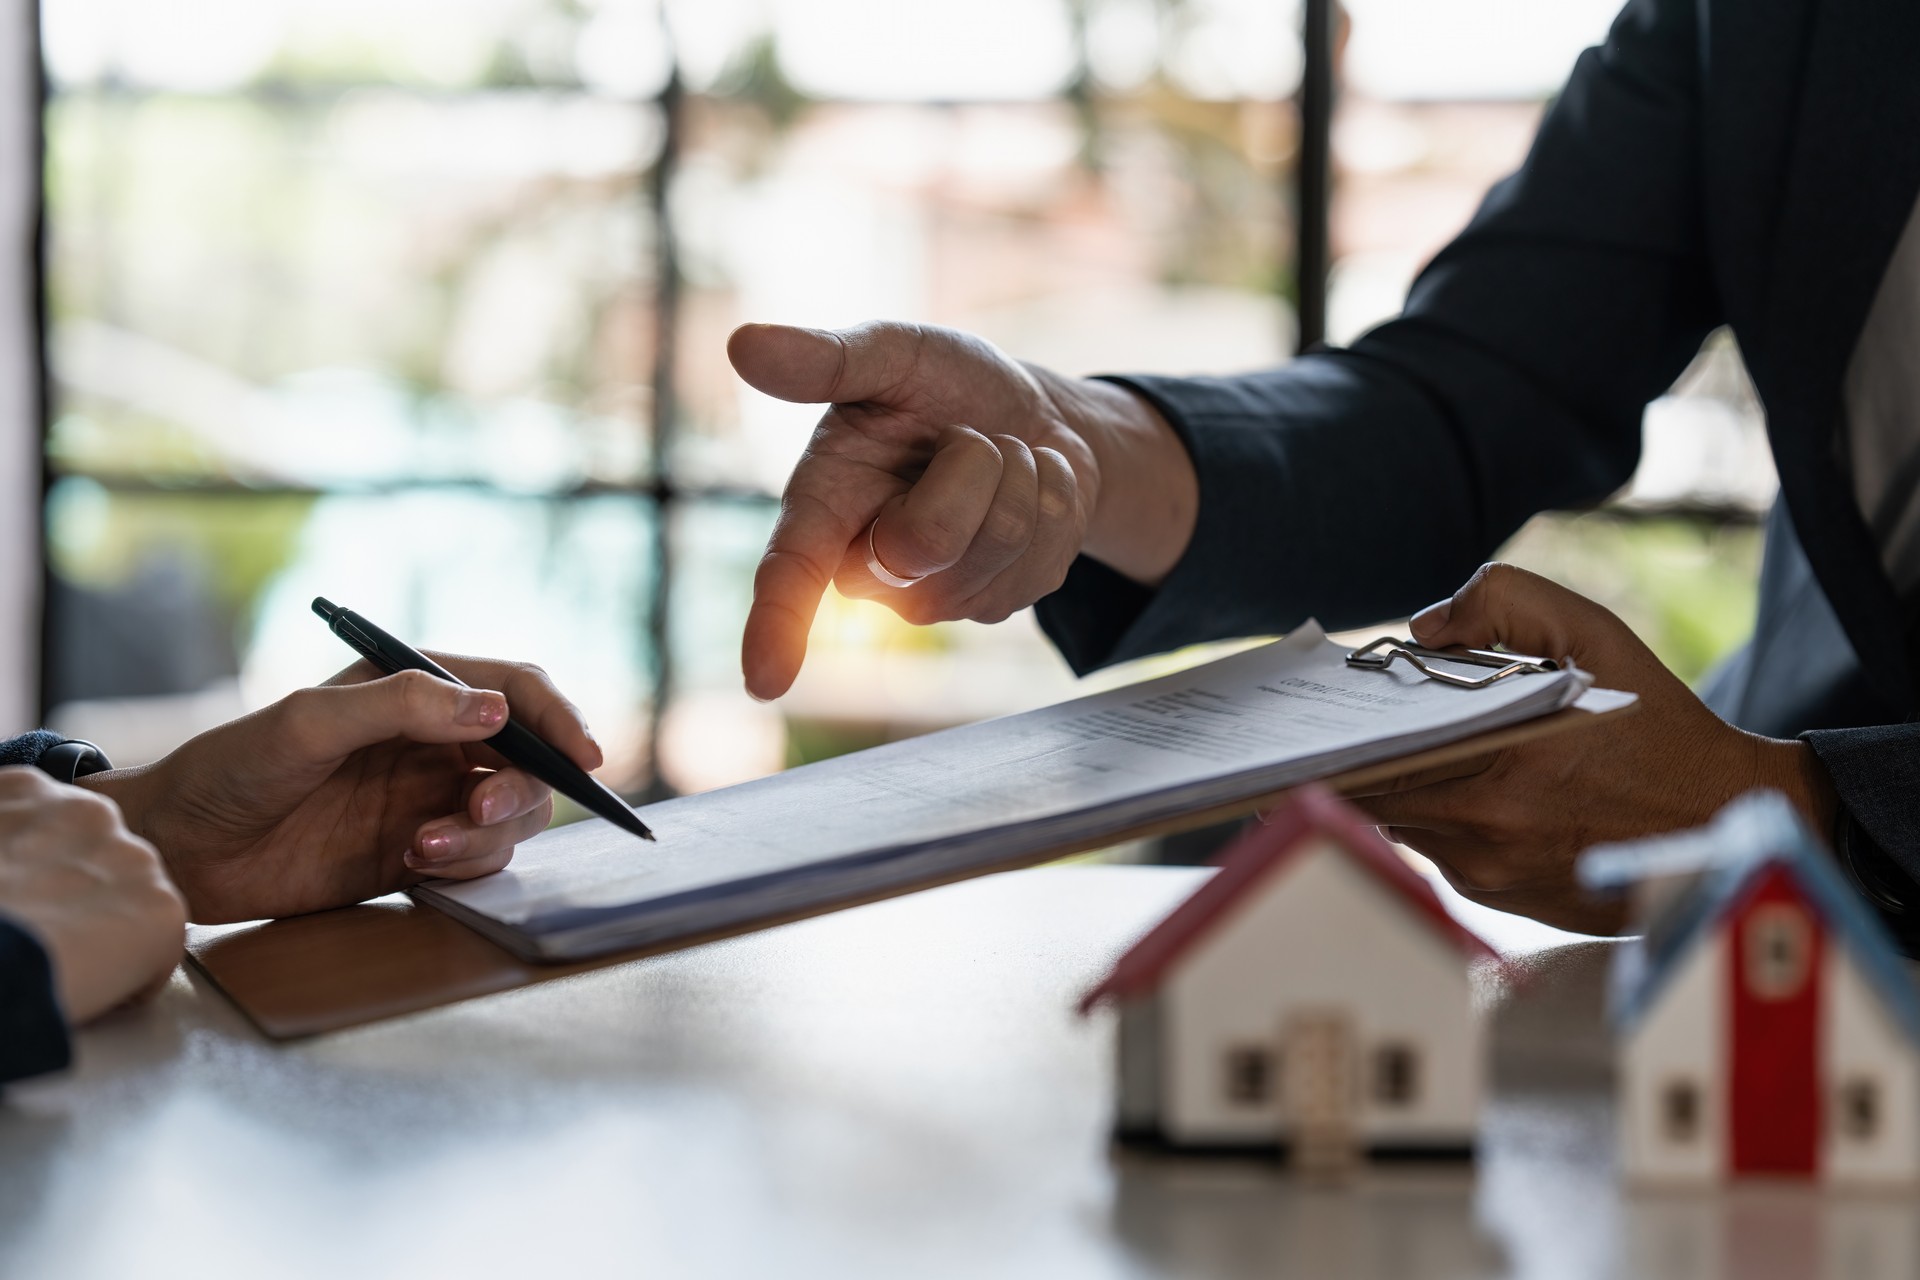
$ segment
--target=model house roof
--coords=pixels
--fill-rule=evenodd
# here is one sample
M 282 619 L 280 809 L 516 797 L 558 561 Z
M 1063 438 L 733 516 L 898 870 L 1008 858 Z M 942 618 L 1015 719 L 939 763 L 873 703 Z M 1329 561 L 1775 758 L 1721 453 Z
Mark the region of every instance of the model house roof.
M 1499 958 L 1483 940 L 1450 917 L 1430 884 L 1395 852 L 1363 817 L 1326 788 L 1315 785 L 1294 791 L 1284 806 L 1231 844 L 1220 857 L 1218 873 L 1123 955 L 1105 980 L 1084 997 L 1079 1008 L 1084 1014 L 1106 997 L 1133 997 L 1156 989 L 1173 964 L 1228 917 L 1236 906 L 1267 885 L 1319 836 L 1328 839 L 1412 911 L 1413 916 L 1468 958 Z
M 1786 874 L 1829 931 L 1843 944 L 1907 1037 L 1920 1046 L 1920 995 L 1907 977 L 1897 949 L 1886 928 L 1803 824 L 1790 802 L 1776 792 L 1761 791 L 1735 799 L 1701 830 L 1594 849 L 1580 862 L 1581 881 L 1597 889 L 1618 889 L 1658 875 L 1695 874 L 1693 882 L 1673 896 L 1647 924 L 1646 936 L 1622 952 L 1613 974 L 1612 1008 L 1615 1019 L 1622 1027 L 1636 1023 L 1656 1002 L 1689 950 L 1741 906 L 1766 872 L 1777 867 Z

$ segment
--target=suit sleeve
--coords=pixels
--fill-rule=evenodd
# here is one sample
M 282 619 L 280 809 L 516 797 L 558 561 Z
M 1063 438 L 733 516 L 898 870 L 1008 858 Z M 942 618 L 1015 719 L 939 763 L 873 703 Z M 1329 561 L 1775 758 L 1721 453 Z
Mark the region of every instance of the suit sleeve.
M 70 1046 L 67 1028 L 56 997 L 51 964 L 43 948 L 29 932 L 0 916 L 0 1084 L 65 1068 L 70 1062 Z
M 1722 316 L 1706 255 L 1700 196 L 1698 15 L 1693 0 L 1632 0 L 1601 47 L 1583 53 L 1520 170 L 1492 190 L 1466 230 L 1437 256 L 1414 285 L 1403 315 L 1343 350 L 1311 355 L 1275 370 L 1224 378 L 1117 377 L 1154 404 L 1182 436 L 1200 478 L 1199 522 L 1185 555 L 1158 590 L 1148 591 L 1084 557 L 1039 608 L 1041 624 L 1077 671 L 1193 642 L 1287 631 L 1310 615 L 1337 629 L 1403 615 L 1449 593 L 1535 512 L 1597 502 L 1626 483 L 1638 461 L 1643 407 L 1672 383 Z
M 1904 914 L 1911 919 L 1892 921 L 1911 955 L 1920 955 L 1920 809 L 1916 809 L 1915 779 L 1920 778 L 1920 724 L 1903 724 L 1812 731 L 1801 735 L 1817 754 L 1830 777 L 1846 815 L 1871 842 L 1874 854 L 1883 855 L 1907 881 L 1896 895 L 1907 905 Z

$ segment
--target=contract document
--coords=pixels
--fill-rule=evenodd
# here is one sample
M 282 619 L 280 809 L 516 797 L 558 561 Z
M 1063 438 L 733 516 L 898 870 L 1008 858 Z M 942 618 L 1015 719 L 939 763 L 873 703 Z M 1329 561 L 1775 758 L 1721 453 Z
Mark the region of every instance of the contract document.
M 481 880 L 428 882 L 413 893 L 529 960 L 568 960 L 699 936 L 951 879 L 1111 838 L 1532 719 L 1573 704 L 1592 684 L 1578 669 L 1512 675 L 1478 690 L 1450 687 L 1398 666 L 1383 670 L 1353 669 L 1316 624 L 1308 624 L 1284 639 L 1179 673 L 1032 711 L 950 729 L 808 765 L 742 785 L 645 806 L 639 812 L 659 840 L 645 845 L 599 819 L 550 830 L 519 848 L 511 868 Z

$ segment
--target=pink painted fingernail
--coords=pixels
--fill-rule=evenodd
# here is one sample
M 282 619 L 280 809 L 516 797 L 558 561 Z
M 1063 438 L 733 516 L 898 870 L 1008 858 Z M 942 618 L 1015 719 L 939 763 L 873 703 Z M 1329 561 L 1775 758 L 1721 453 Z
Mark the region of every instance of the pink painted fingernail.
M 426 832 L 419 839 L 417 851 L 410 851 L 406 860 L 409 866 L 416 868 L 437 865 L 451 860 L 459 855 L 465 848 L 466 840 L 464 833 L 455 827 L 447 826 Z
M 454 722 L 458 725 L 466 727 L 490 727 L 502 724 L 508 716 L 504 698 L 498 694 L 482 690 L 465 690 L 459 695 Z
M 481 799 L 481 823 L 492 824 L 511 816 L 510 796 L 504 792 L 504 787 L 491 791 Z

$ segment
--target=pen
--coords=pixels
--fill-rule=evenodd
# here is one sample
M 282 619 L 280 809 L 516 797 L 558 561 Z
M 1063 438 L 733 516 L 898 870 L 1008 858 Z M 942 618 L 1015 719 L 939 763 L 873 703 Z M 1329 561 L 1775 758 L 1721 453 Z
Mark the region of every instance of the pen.
M 656 839 L 652 832 L 620 797 L 577 766 L 546 741 L 510 716 L 504 727 L 485 742 L 501 756 L 591 812 L 648 841 Z M 358 614 L 317 596 L 312 603 L 313 611 L 327 622 L 330 630 L 363 657 L 389 674 L 405 670 L 420 670 L 462 687 L 466 684 L 444 668 Z

